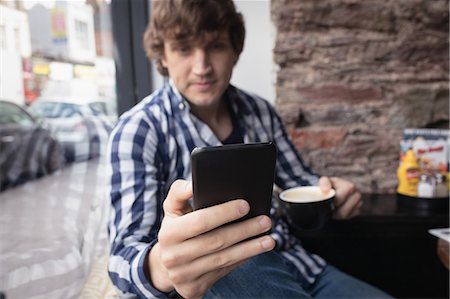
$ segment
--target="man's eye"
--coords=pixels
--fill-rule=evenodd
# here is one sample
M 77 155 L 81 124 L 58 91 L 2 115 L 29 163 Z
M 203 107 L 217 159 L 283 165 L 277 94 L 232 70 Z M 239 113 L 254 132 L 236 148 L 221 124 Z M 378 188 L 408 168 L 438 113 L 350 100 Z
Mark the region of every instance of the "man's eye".
M 224 49 L 226 47 L 225 43 L 219 42 L 215 42 L 217 43 L 213 43 L 212 46 L 213 49 Z
M 182 54 L 186 54 L 189 53 L 190 49 L 190 47 L 186 46 L 180 46 L 175 49 L 178 53 Z

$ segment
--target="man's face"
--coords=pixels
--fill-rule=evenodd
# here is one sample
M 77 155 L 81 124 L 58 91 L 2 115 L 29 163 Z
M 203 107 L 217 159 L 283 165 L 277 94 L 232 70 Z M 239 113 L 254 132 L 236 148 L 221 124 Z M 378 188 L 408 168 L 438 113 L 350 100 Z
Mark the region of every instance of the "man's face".
M 170 77 L 181 94 L 193 105 L 200 107 L 209 107 L 218 103 L 229 83 L 232 73 L 233 68 L 238 58 L 231 45 L 227 31 L 219 34 L 207 33 L 200 39 L 176 40 L 166 39 L 164 43 L 164 56 L 162 59 L 162 65 L 167 68 Z

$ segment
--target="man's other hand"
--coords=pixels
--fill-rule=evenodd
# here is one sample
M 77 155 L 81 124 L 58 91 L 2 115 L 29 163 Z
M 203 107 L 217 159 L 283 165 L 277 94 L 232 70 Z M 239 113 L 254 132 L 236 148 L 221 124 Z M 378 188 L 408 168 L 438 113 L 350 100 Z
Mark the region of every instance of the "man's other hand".
M 348 219 L 359 215 L 363 203 L 360 192 L 358 191 L 353 183 L 347 180 L 341 178 L 335 177 L 327 177 L 325 176 L 320 178 L 319 183 L 320 188 L 324 192 L 328 192 L 329 188 L 334 188 L 336 191 L 336 195 L 334 201 L 335 208 L 334 215 L 334 219 Z

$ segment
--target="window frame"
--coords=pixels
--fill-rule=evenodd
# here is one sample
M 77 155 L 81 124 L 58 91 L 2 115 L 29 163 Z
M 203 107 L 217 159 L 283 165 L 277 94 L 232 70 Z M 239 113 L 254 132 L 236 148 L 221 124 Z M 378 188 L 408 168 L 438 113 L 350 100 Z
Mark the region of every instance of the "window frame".
M 152 82 L 152 74 L 150 62 L 146 56 L 143 45 L 143 37 L 150 15 L 151 0 L 135 0 L 131 1 L 111 0 L 111 15 L 114 49 L 114 59 L 116 66 L 116 79 L 117 111 L 119 115 L 128 110 L 140 101 L 146 96 L 150 94 L 153 89 Z

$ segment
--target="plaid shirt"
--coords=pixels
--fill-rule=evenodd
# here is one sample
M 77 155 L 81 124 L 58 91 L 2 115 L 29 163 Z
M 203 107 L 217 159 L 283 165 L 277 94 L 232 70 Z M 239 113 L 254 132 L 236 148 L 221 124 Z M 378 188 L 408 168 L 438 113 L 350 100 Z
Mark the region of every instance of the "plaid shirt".
M 191 180 L 190 152 L 196 147 L 213 146 L 221 144 L 209 127 L 190 112 L 188 101 L 178 93 L 172 82 L 167 81 L 162 88 L 146 98 L 122 116 L 112 133 L 109 144 L 110 198 L 112 207 L 109 225 L 111 252 L 109 266 L 109 274 L 114 284 L 124 296 L 139 297 L 166 297 L 171 294 L 158 292 L 146 278 L 144 272 L 144 258 L 157 240 L 157 236 L 163 216 L 162 204 L 172 183 L 179 178 Z M 275 172 L 275 184 L 282 189 L 296 186 L 317 184 L 318 176 L 314 174 L 305 166 L 285 130 L 280 119 L 270 103 L 254 95 L 249 94 L 230 85 L 224 96 L 236 116 L 245 143 L 273 141 L 277 148 L 277 162 Z M 284 220 L 276 217 L 277 201 L 273 199 L 272 216 L 274 223 L 271 236 L 277 241 L 276 249 L 288 260 L 296 266 L 308 282 L 312 283 L 325 266 L 325 261 L 318 256 L 307 252 L 300 246 L 300 242 L 289 233 L 289 229 Z

